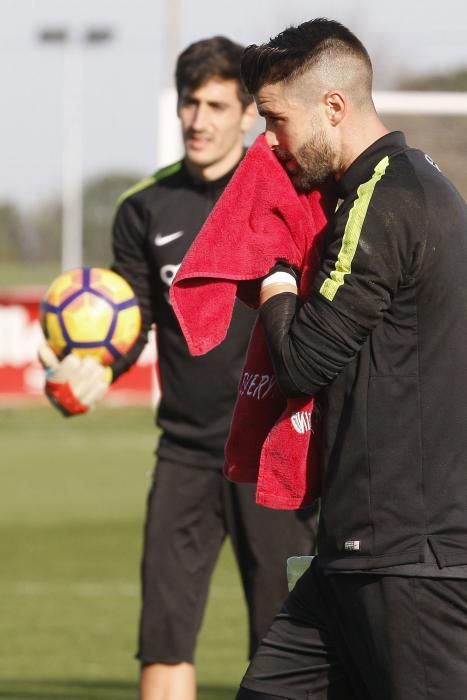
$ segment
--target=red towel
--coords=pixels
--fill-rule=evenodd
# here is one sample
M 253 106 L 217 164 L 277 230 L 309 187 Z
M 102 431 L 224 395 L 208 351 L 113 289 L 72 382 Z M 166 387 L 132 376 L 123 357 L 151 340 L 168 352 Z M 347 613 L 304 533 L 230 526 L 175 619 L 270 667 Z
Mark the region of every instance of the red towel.
M 287 401 L 278 387 L 268 349 L 265 335 L 260 319 L 258 318 L 251 335 L 244 366 L 239 383 L 238 392 L 229 434 L 225 448 L 225 474 L 231 481 L 257 483 L 262 450 L 269 433 L 286 409 Z
M 170 290 L 172 304 L 192 355 L 204 354 L 223 341 L 229 326 L 236 295 L 253 307 L 258 307 L 260 282 L 277 260 L 284 259 L 301 270 L 300 294 L 306 296 L 319 261 L 319 236 L 334 205 L 334 199 L 317 190 L 307 195 L 296 193 L 287 174 L 261 134 L 249 150 L 184 259 Z M 309 505 L 319 494 L 319 421 L 315 404 L 311 398 L 286 400 L 277 387 L 263 331 L 258 321 L 252 333 L 226 448 L 226 477 L 237 482 L 257 482 L 257 503 L 274 508 L 293 509 Z
M 284 509 L 296 509 L 308 506 L 319 496 L 320 486 L 319 475 L 320 431 L 319 412 L 315 401 L 307 397 L 287 400 L 278 388 L 262 325 L 258 318 L 251 336 L 246 359 L 239 385 L 238 394 L 225 451 L 225 474 L 230 481 L 257 483 L 256 498 L 257 503 L 268 507 Z
M 264 135 L 260 135 L 247 153 L 186 255 L 170 290 L 171 301 L 192 355 L 204 354 L 219 344 L 225 337 L 230 323 L 236 295 L 255 308 L 258 304 L 260 280 L 265 276 L 277 260 L 284 259 L 301 269 L 317 232 L 321 231 L 327 220 L 326 212 L 333 203 L 318 190 L 306 195 L 296 193 L 287 174 L 266 142 Z
M 225 475 L 232 481 L 257 483 L 256 496 L 257 503 L 267 507 L 283 509 L 298 509 L 311 505 L 320 493 L 320 414 L 316 401 L 308 397 L 287 400 L 275 384 L 274 373 L 262 325 L 258 319 L 251 336 L 225 450 Z M 316 235 L 306 257 L 301 264 L 300 294 L 305 298 L 309 292 L 313 277 L 318 268 L 320 235 Z
M 316 401 L 306 397 L 302 399 L 289 399 L 283 413 L 276 422 L 267 436 L 261 451 L 257 482 L 256 501 L 260 505 L 280 509 L 297 509 L 310 506 L 320 494 L 320 412 Z

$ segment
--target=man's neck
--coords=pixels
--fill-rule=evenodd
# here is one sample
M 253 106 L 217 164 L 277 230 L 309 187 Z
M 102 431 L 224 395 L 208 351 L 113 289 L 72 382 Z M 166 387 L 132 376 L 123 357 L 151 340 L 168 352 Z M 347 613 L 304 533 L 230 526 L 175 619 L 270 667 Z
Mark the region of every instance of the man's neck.
M 370 120 L 366 128 L 364 123 L 360 129 L 355 129 L 352 138 L 348 139 L 347 147 L 343 153 L 341 166 L 335 174 L 335 179 L 338 181 L 344 174 L 356 159 L 369 147 L 376 141 L 390 132 L 379 119 L 375 118 Z
M 237 147 L 233 149 L 220 161 L 204 166 L 200 166 L 192 162 L 185 155 L 185 161 L 186 167 L 190 174 L 199 180 L 207 182 L 213 182 L 221 178 L 232 170 L 238 163 L 243 156 L 244 148 L 243 144 L 241 142 Z

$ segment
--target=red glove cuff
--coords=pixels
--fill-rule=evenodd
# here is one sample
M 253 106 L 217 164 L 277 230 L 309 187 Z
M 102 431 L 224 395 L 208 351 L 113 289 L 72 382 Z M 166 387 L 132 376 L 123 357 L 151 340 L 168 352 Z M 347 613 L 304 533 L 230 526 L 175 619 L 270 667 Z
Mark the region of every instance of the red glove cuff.
M 64 416 L 70 416 L 88 412 L 89 407 L 81 403 L 72 392 L 70 385 L 66 382 L 57 382 L 47 381 L 45 387 L 45 392 L 49 399 L 59 411 L 61 411 Z

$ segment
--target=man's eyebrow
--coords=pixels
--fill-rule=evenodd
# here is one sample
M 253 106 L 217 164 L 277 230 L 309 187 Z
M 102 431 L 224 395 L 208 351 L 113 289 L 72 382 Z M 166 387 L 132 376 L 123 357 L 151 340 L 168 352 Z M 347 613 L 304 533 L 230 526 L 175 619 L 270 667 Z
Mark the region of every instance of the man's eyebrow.
M 218 100 L 209 100 L 208 103 L 209 106 L 220 107 L 227 107 L 228 105 L 228 103 Z
M 280 112 L 277 112 L 267 108 L 262 108 L 259 106 L 257 106 L 259 115 L 265 118 L 270 117 L 280 117 Z

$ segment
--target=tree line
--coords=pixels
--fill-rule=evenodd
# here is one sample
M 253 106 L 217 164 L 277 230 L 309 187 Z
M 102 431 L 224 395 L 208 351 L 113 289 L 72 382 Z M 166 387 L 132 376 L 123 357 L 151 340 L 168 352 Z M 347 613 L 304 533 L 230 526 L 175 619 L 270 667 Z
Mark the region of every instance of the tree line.
M 0 260 L 4 263 L 10 262 L 39 263 L 52 263 L 60 260 L 61 252 L 62 206 L 59 196 L 43 202 L 28 213 L 22 212 L 17 204 L 10 202 L 0 203 Z M 115 173 L 93 178 L 85 182 L 83 193 L 83 258 L 85 264 L 101 265 L 106 266 L 111 259 L 110 238 L 111 228 L 116 208 L 116 202 L 122 193 L 142 178 L 134 173 Z
M 59 196 L 43 202 L 30 212 L 23 212 L 15 202 L 9 201 L 0 202 L 0 261 L 7 264 L 11 262 L 30 263 L 55 263 L 61 259 L 61 202 Z M 428 117 L 413 115 L 393 115 L 383 118 L 389 129 L 403 129 L 410 144 L 423 149 L 431 155 L 467 198 L 467 170 L 465 166 L 465 155 L 467 151 L 467 117 Z M 129 173 L 111 173 L 88 180 L 84 187 L 83 236 L 83 252 L 85 264 L 107 265 L 111 259 L 110 240 L 111 228 L 117 200 L 122 193 L 141 178 L 141 174 Z M 445 74 L 433 74 L 420 77 L 407 77 L 397 85 L 397 89 L 408 90 L 467 91 L 467 68 L 460 68 Z

